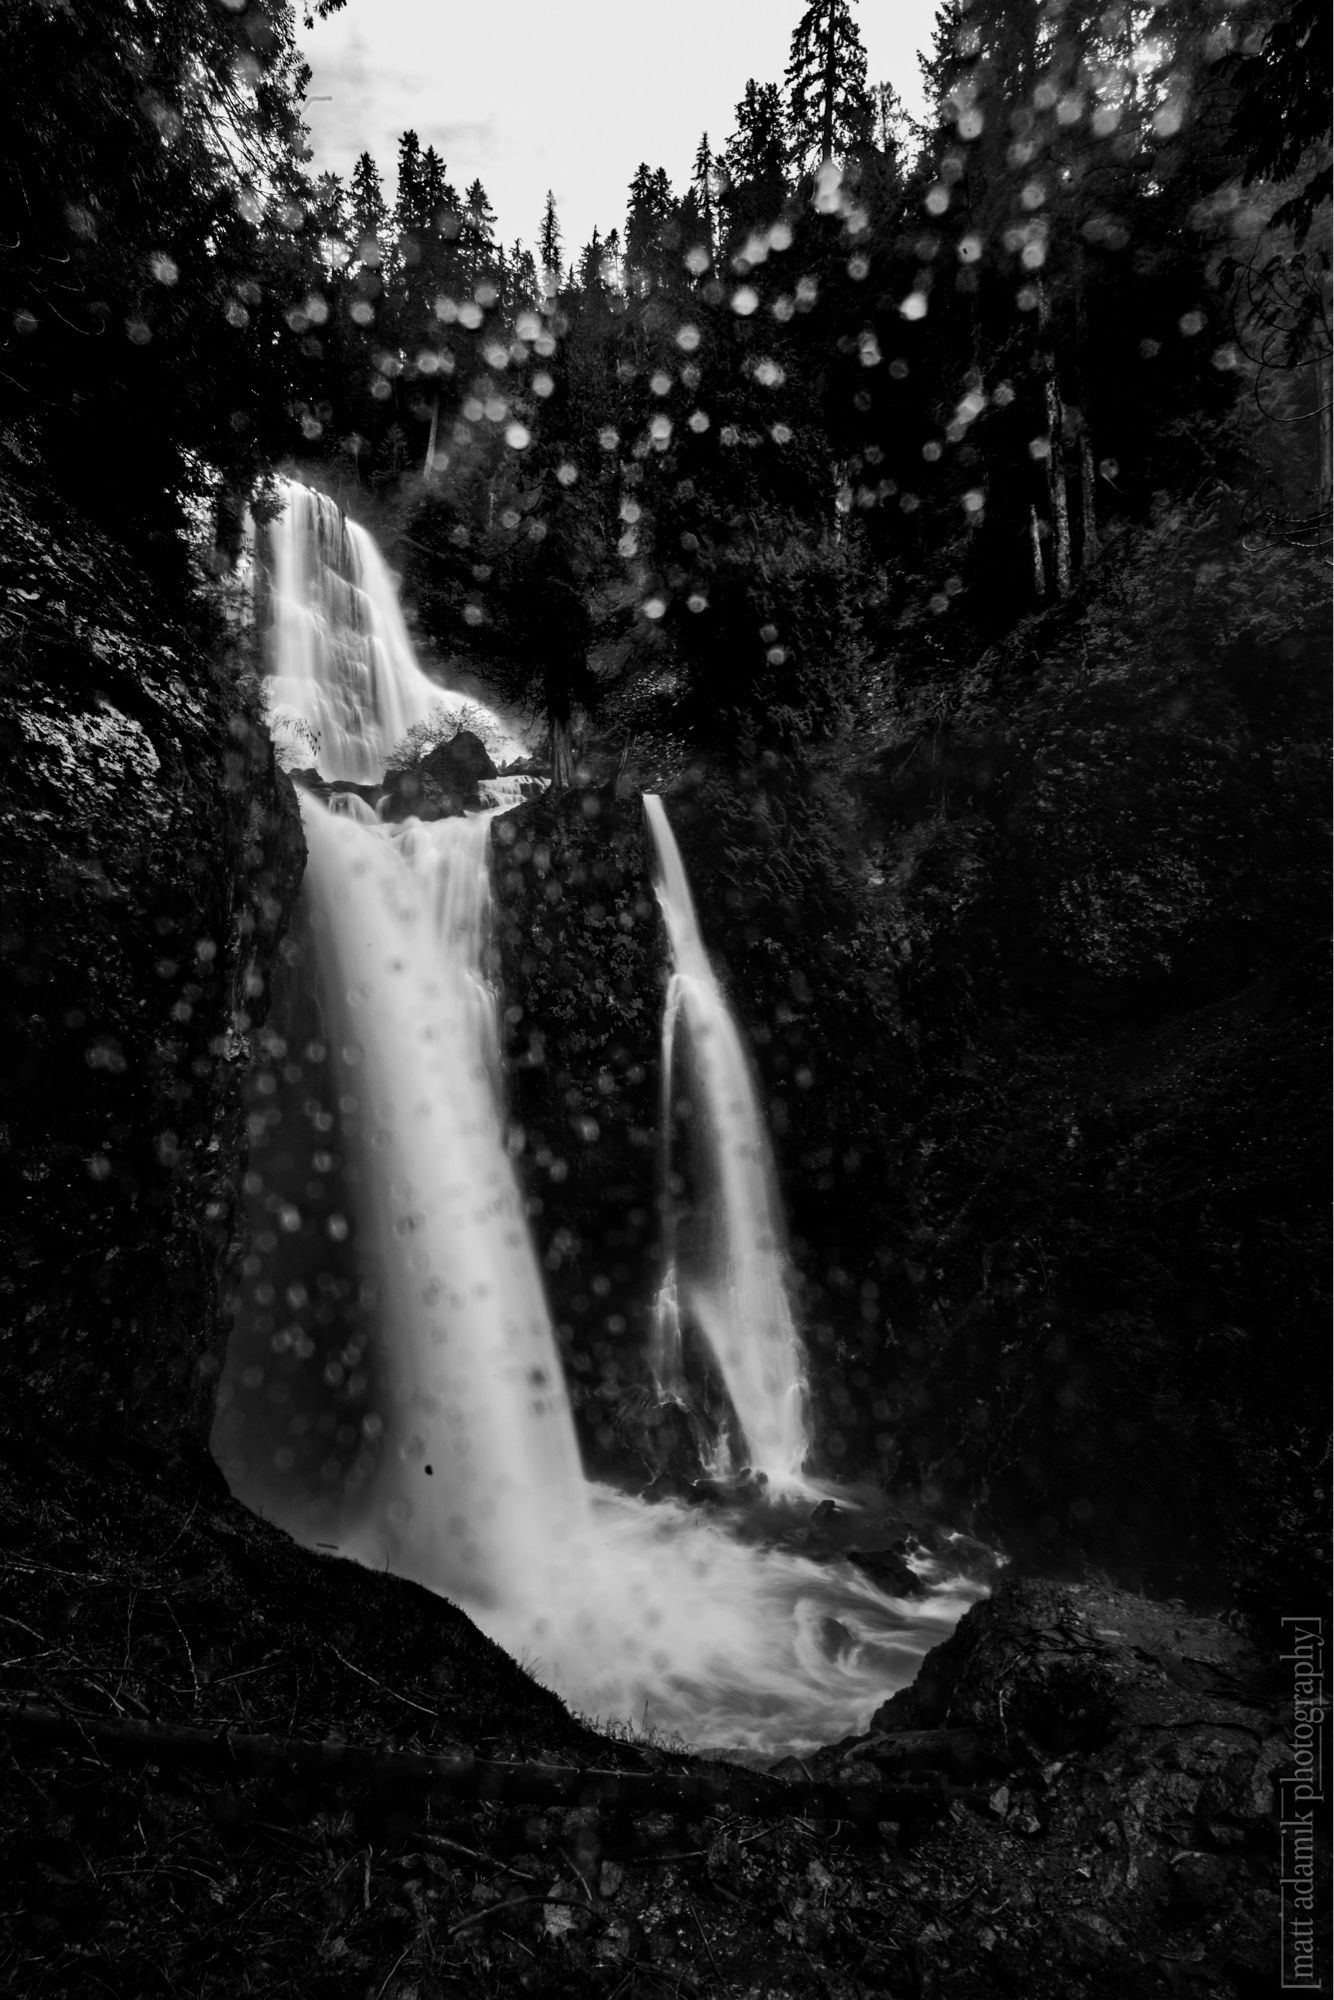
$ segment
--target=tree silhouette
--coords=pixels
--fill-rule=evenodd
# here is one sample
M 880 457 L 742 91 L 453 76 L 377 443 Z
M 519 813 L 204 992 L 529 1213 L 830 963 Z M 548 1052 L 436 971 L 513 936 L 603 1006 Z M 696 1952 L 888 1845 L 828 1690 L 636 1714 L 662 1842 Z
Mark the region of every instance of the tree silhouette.
M 562 251 L 562 239 L 558 221 L 554 193 L 548 190 L 539 233 L 538 258 L 549 294 L 554 295 L 559 285 Z
M 753 78 L 747 81 L 743 95 L 736 107 L 737 128 L 730 137 L 722 158 L 724 183 L 720 199 L 731 237 L 743 234 L 752 224 L 774 220 L 788 197 L 788 132 L 779 89 L 775 83 L 760 84 Z
M 785 73 L 794 160 L 805 168 L 849 154 L 870 141 L 874 120 L 873 104 L 867 87 L 867 57 L 848 0 L 812 0 L 792 33 L 789 64 Z

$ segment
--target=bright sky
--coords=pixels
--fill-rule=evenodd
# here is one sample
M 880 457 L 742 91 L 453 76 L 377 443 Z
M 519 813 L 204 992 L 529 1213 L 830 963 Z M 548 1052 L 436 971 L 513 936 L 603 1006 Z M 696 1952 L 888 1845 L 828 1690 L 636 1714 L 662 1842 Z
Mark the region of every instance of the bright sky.
M 598 229 L 623 228 L 628 185 L 640 161 L 665 166 L 677 193 L 683 191 L 702 130 L 718 150 L 735 127 L 734 108 L 748 78 L 781 83 L 791 34 L 806 0 L 670 0 L 670 4 L 635 5 L 635 0 L 505 0 L 489 7 L 472 0 L 348 0 L 345 10 L 300 36 L 313 80 L 307 108 L 315 168 L 347 174 L 361 150 L 372 152 L 393 201 L 398 134 L 410 127 L 440 152 L 458 192 L 479 176 L 497 213 L 500 239 L 535 244 L 547 188 L 554 189 L 567 259 Z M 922 109 L 917 50 L 929 48 L 937 0 L 862 0 L 856 9 L 873 83 L 891 81 L 914 113 Z

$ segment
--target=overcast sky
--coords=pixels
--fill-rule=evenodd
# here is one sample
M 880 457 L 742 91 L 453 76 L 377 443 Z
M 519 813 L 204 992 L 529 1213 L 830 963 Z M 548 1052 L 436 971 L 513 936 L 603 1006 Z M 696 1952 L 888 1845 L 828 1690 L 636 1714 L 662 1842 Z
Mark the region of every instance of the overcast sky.
M 507 0 L 491 6 L 458 0 L 349 0 L 345 10 L 301 36 L 313 81 L 307 111 L 316 168 L 346 175 L 360 151 L 371 151 L 393 200 L 398 135 L 409 126 L 439 151 L 460 194 L 478 176 L 490 195 L 502 240 L 535 243 L 547 188 L 555 191 L 566 256 L 574 255 L 594 229 L 623 228 L 628 184 L 640 160 L 665 167 L 678 193 L 683 190 L 702 130 L 717 150 L 735 127 L 734 108 L 748 77 L 781 83 L 791 33 L 806 0 L 677 0 L 637 7 L 634 0 Z M 914 113 L 922 108 L 917 49 L 929 47 L 937 0 L 862 0 L 857 10 L 872 82 L 891 81 Z

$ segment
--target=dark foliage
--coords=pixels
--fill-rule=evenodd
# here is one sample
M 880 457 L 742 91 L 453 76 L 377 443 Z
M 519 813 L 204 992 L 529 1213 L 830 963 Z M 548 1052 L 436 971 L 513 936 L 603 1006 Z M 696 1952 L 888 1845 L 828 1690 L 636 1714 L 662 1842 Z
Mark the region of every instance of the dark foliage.
M 172 561 L 185 501 L 247 491 L 293 438 L 289 404 L 300 357 L 289 319 L 309 285 L 297 150 L 300 71 L 287 7 L 263 0 L 243 13 L 202 0 L 71 0 L 60 6 L 17 0 L 0 23 L 7 110 L 0 142 L 0 305 L 3 406 L 8 418 L 33 427 L 49 475 L 86 510 Z

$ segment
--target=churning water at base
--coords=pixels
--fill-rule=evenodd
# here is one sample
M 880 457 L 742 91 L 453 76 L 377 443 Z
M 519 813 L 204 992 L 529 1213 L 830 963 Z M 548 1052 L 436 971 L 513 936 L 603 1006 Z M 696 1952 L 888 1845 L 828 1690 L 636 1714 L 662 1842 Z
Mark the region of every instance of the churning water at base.
M 946 1637 L 981 1587 L 927 1566 L 924 1596 L 901 1600 L 888 1597 L 846 1560 L 818 1561 L 787 1549 L 747 1543 L 699 1508 L 668 1500 L 651 1503 L 606 1487 L 591 1487 L 592 1521 L 573 1545 L 570 1568 L 556 1567 L 545 1603 L 521 1606 L 501 1603 L 473 1614 L 478 1624 L 583 1714 L 673 1735 L 698 1748 L 745 1752 L 762 1759 L 804 1753 L 866 1728 L 876 1707 L 913 1678 L 924 1651 Z
M 252 1247 L 220 1397 L 213 1445 L 234 1492 L 302 1540 L 413 1579 L 462 1604 L 479 1625 L 584 1714 L 675 1734 L 701 1747 L 797 1755 L 862 1727 L 981 1589 L 922 1562 L 923 1596 L 890 1598 L 852 1565 L 740 1538 L 722 1517 L 673 1501 L 650 1503 L 585 1478 L 518 1177 L 507 1146 L 495 992 L 487 977 L 490 811 L 461 820 L 386 827 L 355 797 L 332 810 L 305 796 L 304 940 L 269 1043 L 273 1067 L 257 1076 L 252 1114 Z M 694 1311 L 716 1350 L 750 1448 L 800 1491 L 805 1460 L 804 1364 L 787 1303 L 763 1129 L 733 1133 L 721 1111 L 715 1123 L 743 1187 L 723 1264 L 689 1269 Z M 678 1001 L 705 1077 L 730 1045 L 705 1004 L 680 912 L 692 910 L 675 888 Z M 726 1292 L 759 1270 L 769 1306 L 740 1312 Z M 763 1350 L 751 1373 L 736 1344 L 753 1334 Z M 721 1089 L 728 1118 L 736 1102 L 730 1055 Z

